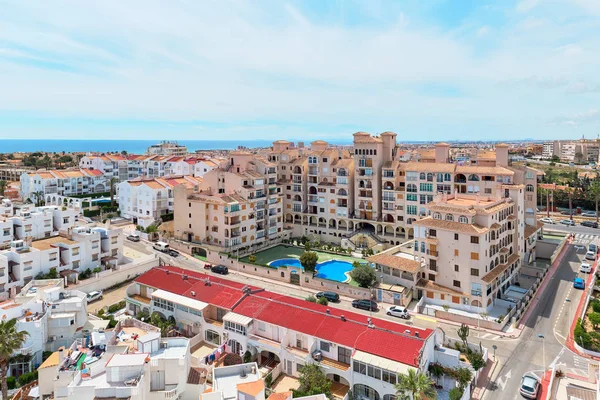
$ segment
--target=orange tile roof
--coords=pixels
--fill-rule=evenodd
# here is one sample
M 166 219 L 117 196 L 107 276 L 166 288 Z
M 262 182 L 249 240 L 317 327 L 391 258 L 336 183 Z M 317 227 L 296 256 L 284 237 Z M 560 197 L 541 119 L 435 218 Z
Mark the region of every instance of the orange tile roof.
M 264 390 L 265 386 L 264 385 L 264 381 L 261 379 L 258 380 L 253 382 L 240 383 L 236 385 L 238 390 L 244 393 L 251 395 L 255 397 Z
M 413 273 L 417 272 L 419 270 L 420 266 L 419 262 L 406 258 L 398 256 L 391 254 L 377 254 L 367 258 L 367 261 L 378 264 L 408 272 Z
M 416 225 L 438 229 L 447 230 L 456 232 L 467 233 L 475 235 L 480 235 L 487 232 L 489 229 L 485 227 L 473 224 L 467 224 L 453 221 L 439 220 L 434 219 L 431 217 L 427 217 L 422 219 L 414 221 L 413 224 Z
M 267 400 L 287 400 L 292 398 L 293 396 L 293 392 L 289 391 L 286 392 L 272 393 L 268 398 Z

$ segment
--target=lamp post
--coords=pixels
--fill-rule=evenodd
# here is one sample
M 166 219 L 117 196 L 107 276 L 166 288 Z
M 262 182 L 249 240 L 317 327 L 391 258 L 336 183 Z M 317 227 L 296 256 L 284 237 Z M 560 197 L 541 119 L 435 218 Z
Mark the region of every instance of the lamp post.
M 538 338 L 542 339 L 542 343 L 543 359 L 543 366 L 544 372 L 546 367 L 545 362 L 545 339 L 544 335 L 540 334 L 537 334 Z
M 494 361 L 496 361 L 496 354 L 497 346 L 495 345 L 492 346 L 493 350 L 493 353 Z

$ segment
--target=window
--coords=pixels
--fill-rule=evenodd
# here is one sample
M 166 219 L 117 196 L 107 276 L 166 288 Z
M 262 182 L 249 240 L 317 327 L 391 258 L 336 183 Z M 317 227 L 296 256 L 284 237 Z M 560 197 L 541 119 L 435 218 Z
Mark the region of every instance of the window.
M 351 360 L 352 350 L 341 346 L 338 346 L 338 361 L 349 365 L 351 364 Z
M 262 332 L 266 331 L 266 324 L 264 322 L 260 322 L 259 320 L 258 325 L 258 330 L 260 331 L 264 331 Z
M 469 223 L 469 222 L 468 218 L 464 216 L 460 216 L 459 218 L 459 222 L 462 223 Z
M 423 191 L 432 192 L 433 190 L 433 184 L 431 183 L 420 183 L 420 190 Z
M 454 219 L 453 215 L 451 214 L 446 214 L 445 219 L 447 221 L 453 221 Z
M 479 260 L 479 253 L 475 252 L 471 252 L 470 259 L 473 260 Z
M 296 365 L 296 370 L 299 374 L 301 371 L 301 370 L 304 366 L 305 365 L 299 362 L 297 362 Z
M 472 283 L 471 294 L 473 296 L 482 296 L 482 288 L 481 284 L 477 283 Z
M 377 367 L 369 365 L 367 365 L 367 374 L 368 376 L 376 379 L 381 380 L 381 369 Z
M 456 233 L 454 235 L 454 240 L 459 240 L 459 235 L 460 234 Z
M 429 232 L 429 236 L 432 237 L 436 237 L 437 233 L 438 232 L 434 229 L 430 229 Z
M 220 334 L 214 331 L 208 330 L 205 333 L 205 337 L 206 341 L 217 345 L 220 345 L 221 341 Z
M 471 276 L 477 276 L 478 278 L 479 274 L 479 269 L 475 268 L 471 268 Z
M 325 352 L 329 352 L 330 350 L 330 342 L 320 341 L 320 350 Z
M 453 280 L 453 286 L 460 288 L 461 286 L 461 282 L 457 280 Z
M 246 336 L 246 327 L 243 325 L 239 324 L 229 321 L 225 321 L 224 325 L 224 329 L 237 333 L 241 334 L 245 336 Z
M 455 272 L 459 272 L 459 265 L 454 265 L 454 268 Z
M 439 212 L 435 212 L 433 215 L 433 219 L 440 220 L 441 220 L 441 214 Z
M 407 214 L 412 215 L 416 215 L 417 213 L 417 206 L 415 205 L 407 205 Z
M 471 236 L 471 243 L 474 244 L 479 244 L 479 237 L 475 236 Z

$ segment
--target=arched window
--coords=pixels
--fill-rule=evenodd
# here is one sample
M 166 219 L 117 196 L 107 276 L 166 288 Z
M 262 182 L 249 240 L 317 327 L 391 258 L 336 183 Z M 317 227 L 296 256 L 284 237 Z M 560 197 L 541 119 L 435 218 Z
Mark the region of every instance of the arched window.
M 530 184 L 526 185 L 526 191 L 529 192 L 533 192 L 534 190 L 534 186 Z
M 421 180 L 425 180 L 426 179 L 426 175 L 423 171 L 421 174 L 420 172 L 420 178 Z
M 446 214 L 445 219 L 448 221 L 454 221 L 454 217 L 453 214 Z
M 347 196 L 347 192 L 346 190 L 342 188 L 343 189 L 339 189 L 338 194 L 339 195 L 343 196 Z
M 419 242 L 415 240 L 414 245 L 414 250 L 417 251 L 418 251 L 419 247 Z
M 471 174 L 470 176 L 469 174 L 468 180 L 471 181 L 480 181 L 479 176 L 475 175 L 476 174 Z
M 465 224 L 469 223 L 469 222 L 468 218 L 464 216 L 460 216 L 459 218 L 459 222 L 461 223 L 465 223 Z
M 437 182 L 443 182 L 444 176 L 444 174 L 440 173 L 438 173 L 437 176 Z
M 388 394 L 387 394 L 383 396 L 383 400 L 397 400 L 397 396 Z
M 415 193 L 417 192 L 417 188 L 416 184 L 408 184 L 407 187 L 407 192 Z
M 440 220 L 441 220 L 441 214 L 439 212 L 435 212 L 434 214 L 433 212 L 433 219 Z
M 428 182 L 432 182 L 433 180 L 433 173 L 427 173 L 427 180 Z
M 372 400 L 380 400 L 380 397 L 377 391 L 370 387 L 362 384 L 355 384 L 353 394 L 359 398 L 367 399 Z
M 451 175 L 450 173 L 446 173 L 444 176 L 444 181 L 451 181 Z

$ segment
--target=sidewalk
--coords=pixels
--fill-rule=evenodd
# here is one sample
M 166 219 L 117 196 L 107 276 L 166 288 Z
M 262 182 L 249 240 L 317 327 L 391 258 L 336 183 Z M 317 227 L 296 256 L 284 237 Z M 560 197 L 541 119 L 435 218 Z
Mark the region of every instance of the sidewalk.
M 492 376 L 499 362 L 493 361 L 488 358 L 486 365 L 481 371 L 475 387 L 470 398 L 476 400 L 482 399 L 490 383 L 493 382 Z

